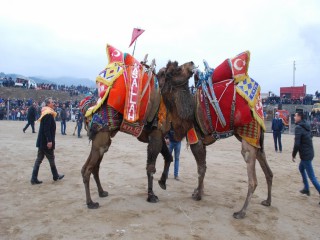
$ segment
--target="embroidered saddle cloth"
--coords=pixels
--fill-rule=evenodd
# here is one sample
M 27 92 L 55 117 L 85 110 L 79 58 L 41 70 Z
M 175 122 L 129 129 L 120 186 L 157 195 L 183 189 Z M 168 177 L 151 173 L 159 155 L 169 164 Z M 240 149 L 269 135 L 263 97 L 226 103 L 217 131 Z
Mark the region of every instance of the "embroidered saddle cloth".
M 226 60 L 216 68 L 213 71 L 212 75 L 207 77 L 212 79 L 212 84 L 203 83 L 197 88 L 196 97 L 196 116 L 198 124 L 205 135 L 212 135 L 228 137 L 233 135 L 234 129 L 242 137 L 246 138 L 250 144 L 259 147 L 260 126 L 265 130 L 263 111 L 260 95 L 260 88 L 259 84 L 248 76 L 248 68 L 250 55 L 249 51 L 242 53 L 231 59 Z M 217 105 L 212 105 L 204 91 L 211 92 L 207 89 L 212 87 L 218 104 L 219 111 L 217 111 Z M 225 120 L 225 124 L 221 123 L 221 118 L 218 114 L 220 110 Z
M 86 117 L 92 115 L 99 110 L 106 100 L 107 105 L 123 115 L 123 120 L 121 124 L 120 130 L 138 137 L 142 130 L 145 122 L 147 109 L 150 98 L 150 94 L 153 89 L 158 88 L 157 79 L 152 74 L 152 72 L 147 69 L 130 54 L 124 53 L 110 45 L 107 45 L 107 54 L 109 61 L 109 63 L 103 71 L 102 70 L 96 80 L 99 98 L 96 105 L 88 110 L 86 113 Z

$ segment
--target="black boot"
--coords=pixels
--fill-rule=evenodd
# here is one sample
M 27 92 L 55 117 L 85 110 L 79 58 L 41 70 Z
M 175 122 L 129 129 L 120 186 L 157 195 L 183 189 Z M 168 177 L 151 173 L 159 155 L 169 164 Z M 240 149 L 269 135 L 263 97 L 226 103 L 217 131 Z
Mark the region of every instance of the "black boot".
M 53 180 L 55 181 L 60 180 L 65 176 L 62 174 L 58 174 L 57 168 L 54 166 L 52 168 L 51 166 L 51 171 L 53 176 Z
M 41 182 L 43 181 L 40 181 L 36 178 L 38 177 L 39 167 L 41 166 L 37 166 L 35 165 L 33 169 L 32 175 L 31 182 L 32 185 L 39 184 L 43 183 Z
M 308 190 L 303 189 L 301 190 L 300 191 L 301 194 L 307 194 L 305 195 L 310 196 L 310 191 Z

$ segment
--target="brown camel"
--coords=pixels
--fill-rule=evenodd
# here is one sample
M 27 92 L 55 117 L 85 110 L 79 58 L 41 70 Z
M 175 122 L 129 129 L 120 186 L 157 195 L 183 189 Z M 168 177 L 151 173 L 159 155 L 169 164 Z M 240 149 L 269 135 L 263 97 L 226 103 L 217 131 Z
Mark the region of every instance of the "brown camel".
M 164 101 L 169 112 L 173 113 L 172 124 L 178 141 L 187 134 L 188 130 L 194 127 L 199 140 L 196 144 L 191 144 L 190 147 L 197 163 L 198 179 L 198 185 L 191 197 L 195 200 L 201 200 L 203 194 L 204 184 L 204 179 L 206 171 L 206 145 L 212 144 L 215 141 L 211 137 L 206 135 L 201 131 L 197 120 L 202 121 L 198 118 L 196 121 L 196 108 L 195 99 L 189 90 L 189 80 L 195 68 L 194 64 L 191 62 L 178 66 L 178 63 L 169 61 L 166 67 L 160 70 L 158 74 L 158 78 L 162 88 L 161 91 Z M 241 153 L 247 165 L 248 183 L 248 193 L 244 204 L 241 210 L 233 214 L 234 217 L 238 219 L 243 218 L 246 214 L 246 210 L 253 194 L 257 186 L 257 182 L 255 166 L 256 160 L 257 159 L 265 175 L 268 187 L 268 198 L 260 203 L 265 206 L 271 206 L 271 191 L 273 175 L 271 170 L 267 162 L 263 146 L 263 141 L 264 135 L 261 129 L 260 142 L 261 149 L 251 145 L 245 140 L 235 133 L 234 134 L 241 143 L 242 147 Z M 161 187 L 165 186 L 166 182 L 165 177 L 158 181 Z M 211 138 L 211 141 L 206 140 Z M 184 73 L 189 72 L 189 74 Z
M 158 123 L 158 111 L 160 104 L 160 92 L 155 89 L 151 90 L 149 102 L 146 112 L 146 124 L 140 135 L 137 139 L 142 142 L 148 143 L 147 152 L 147 160 L 146 169 L 148 181 L 148 194 L 147 201 L 154 203 L 160 201 L 153 191 L 153 175 L 156 171 L 155 164 L 156 166 L 156 158 L 160 152 L 163 156 L 165 161 L 164 168 L 168 169 L 172 161 L 172 157 L 169 152 L 164 140 L 165 133 L 169 131 L 170 127 L 169 121 L 170 117 L 168 114 L 160 126 Z M 91 173 L 93 174 L 98 190 L 100 198 L 108 196 L 108 192 L 103 189 L 99 177 L 99 170 L 100 164 L 104 155 L 108 150 L 112 142 L 111 138 L 115 136 L 120 129 L 121 120 L 115 128 L 110 130 L 107 126 L 97 131 L 92 126 L 88 133 L 89 137 L 92 141 L 92 145 L 90 153 L 81 171 L 85 188 L 86 196 L 86 203 L 88 208 L 95 209 L 99 207 L 99 202 L 93 202 L 91 198 L 89 185 Z M 152 79 L 155 79 L 154 73 L 153 75 Z M 165 189 L 165 184 L 161 186 Z M 122 114 L 118 113 L 116 114 L 120 115 Z

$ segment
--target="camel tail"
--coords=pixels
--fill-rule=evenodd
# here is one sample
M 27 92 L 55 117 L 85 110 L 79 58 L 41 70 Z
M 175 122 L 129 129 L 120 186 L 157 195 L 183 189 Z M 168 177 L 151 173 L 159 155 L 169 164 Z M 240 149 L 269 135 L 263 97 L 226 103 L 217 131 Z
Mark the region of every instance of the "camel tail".
M 264 152 L 264 131 L 261 127 L 260 141 L 259 139 L 260 145 L 260 151 L 263 152 Z

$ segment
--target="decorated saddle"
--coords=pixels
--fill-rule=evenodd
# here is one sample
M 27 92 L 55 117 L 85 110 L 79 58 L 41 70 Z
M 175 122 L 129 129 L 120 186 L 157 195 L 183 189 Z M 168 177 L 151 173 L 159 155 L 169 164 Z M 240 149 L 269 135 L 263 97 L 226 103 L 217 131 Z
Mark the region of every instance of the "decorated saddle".
M 107 45 L 107 54 L 109 61 L 109 63 L 104 70 L 100 72 L 99 76 L 96 78 L 96 82 L 98 91 L 98 99 L 95 105 L 87 109 L 85 116 L 92 118 L 92 121 L 96 121 L 96 124 L 103 126 L 101 118 L 93 116 L 94 114 L 101 115 L 101 108 L 104 108 L 107 115 L 114 114 L 113 111 L 120 113 L 123 117 L 121 119 L 121 124 L 118 126 L 121 131 L 131 134 L 137 137 L 140 135 L 148 116 L 148 107 L 151 91 L 155 90 L 159 92 L 157 80 L 153 73 L 154 67 L 154 60 L 150 67 L 146 67 L 146 65 L 138 61 L 132 56 L 130 54 L 124 53 L 110 45 Z M 110 122 L 110 118 L 103 118 L 111 124 L 116 121 Z M 110 108 L 114 109 L 111 112 Z
M 202 131 L 205 135 L 210 135 L 215 140 L 227 137 L 232 136 L 235 132 L 248 141 L 252 145 L 259 147 L 260 127 L 265 128 L 263 116 L 263 111 L 260 96 L 260 87 L 258 83 L 249 77 L 248 70 L 250 55 L 249 51 L 242 53 L 231 59 L 227 59 L 215 69 L 210 68 L 206 61 L 204 61 L 205 67 L 205 72 L 198 71 L 195 76 L 197 86 L 196 99 L 196 119 Z

